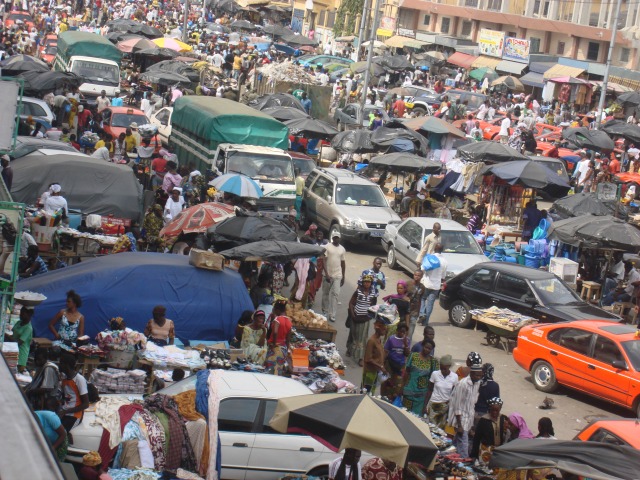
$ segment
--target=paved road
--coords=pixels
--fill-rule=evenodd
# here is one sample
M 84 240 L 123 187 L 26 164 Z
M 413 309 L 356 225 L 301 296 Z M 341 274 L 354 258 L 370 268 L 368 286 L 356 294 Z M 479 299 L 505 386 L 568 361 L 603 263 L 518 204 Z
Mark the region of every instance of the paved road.
M 535 389 L 529 378 L 528 374 L 515 363 L 511 355 L 506 354 L 503 349 L 485 345 L 484 332 L 457 328 L 449 324 L 447 314 L 437 303 L 430 323 L 435 329 L 436 355 L 452 354 L 455 363 L 463 363 L 469 351 L 476 351 L 480 353 L 484 361 L 492 363 L 495 368 L 494 379 L 501 385 L 501 395 L 505 402 L 503 413 L 519 412 L 523 415 L 532 431 L 536 432 L 538 419 L 543 416 L 549 416 L 553 421 L 557 437 L 563 439 L 571 439 L 591 420 L 602 417 L 632 417 L 631 412 L 585 395 L 566 389 L 561 389 L 555 394 L 549 395 L 554 401 L 554 409 L 541 411 L 538 407 L 547 395 Z M 334 326 L 338 330 L 337 343 L 347 365 L 346 378 L 356 385 L 360 385 L 361 369 L 349 358 L 344 356 L 348 331 L 344 325 L 348 301 L 355 288 L 357 278 L 363 270 L 370 267 L 376 255 L 386 259 L 384 250 L 380 246 L 353 245 L 347 247 L 347 276 L 345 284 L 341 292 L 338 318 Z M 410 280 L 408 275 L 405 271 L 390 270 L 384 262 L 383 270 L 387 278 L 386 292 L 394 293 L 396 284 L 399 279 Z M 420 341 L 422 332 L 416 329 L 413 341 Z M 320 312 L 320 303 L 315 307 Z

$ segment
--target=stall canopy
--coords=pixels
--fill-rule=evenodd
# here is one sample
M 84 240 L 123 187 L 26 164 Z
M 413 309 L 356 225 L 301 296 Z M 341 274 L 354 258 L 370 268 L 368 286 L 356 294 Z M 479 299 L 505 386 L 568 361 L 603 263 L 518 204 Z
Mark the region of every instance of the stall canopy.
M 471 69 L 472 65 L 477 58 L 476 56 L 471 55 L 460 52 L 456 52 L 447 58 L 447 62 L 454 65 L 467 69 Z
M 69 208 L 80 210 L 84 214 L 110 215 L 138 220 L 142 212 L 142 188 L 130 167 L 107 162 L 77 153 L 60 152 L 56 154 L 46 155 L 33 153 L 12 162 L 14 177 L 11 194 L 15 201 L 32 205 L 36 203 L 39 196 L 48 189 L 51 183 L 59 183 L 62 188 L 61 194 L 66 198 Z
M 543 74 L 534 72 L 529 72 L 520 78 L 521 83 L 528 86 L 540 88 L 543 88 L 545 82 Z
M 564 76 L 570 76 L 577 77 L 583 73 L 584 73 L 584 69 L 581 68 L 568 66 L 564 65 L 556 64 L 544 72 L 543 75 L 545 80 Z
M 503 60 L 495 67 L 497 71 L 513 74 L 520 75 L 525 68 L 527 68 L 527 64 L 523 63 L 505 60 Z
M 501 59 L 484 55 L 480 55 L 480 56 L 476 58 L 472 64 L 472 68 L 478 68 L 487 67 L 495 70 L 496 66 L 501 62 Z
M 396 48 L 402 48 L 410 42 L 416 41 L 411 38 L 398 35 L 394 35 L 383 42 L 386 46 Z
M 51 337 L 47 324 L 65 305 L 67 290 L 74 289 L 82 298 L 81 310 L 85 318 L 85 333 L 93 339 L 99 331 L 107 328 L 110 318 L 121 316 L 129 328 L 143 331 L 155 305 L 164 305 L 167 309 L 167 317 L 175 321 L 176 336 L 182 340 L 225 340 L 233 337 L 237 320 L 244 310 L 252 309 L 252 303 L 240 275 L 230 270 L 218 272 L 192 267 L 187 256 L 156 253 L 121 253 L 88 260 L 66 268 L 39 275 L 19 282 L 18 291 L 34 291 L 44 294 L 48 299 L 36 308 L 33 323 L 35 337 Z

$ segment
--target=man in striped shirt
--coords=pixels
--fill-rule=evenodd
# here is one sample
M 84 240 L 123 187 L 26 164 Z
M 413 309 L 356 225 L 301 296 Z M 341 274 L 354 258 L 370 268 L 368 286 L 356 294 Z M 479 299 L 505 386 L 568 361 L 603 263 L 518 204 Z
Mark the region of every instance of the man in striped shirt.
M 474 422 L 475 405 L 477 401 L 481 378 L 482 378 L 482 364 L 472 364 L 470 368 L 470 375 L 462 379 L 454 389 L 450 400 L 449 409 L 448 423 L 453 426 L 456 432 L 453 440 L 453 444 L 462 458 L 468 458 L 469 454 L 469 442 L 468 440 L 469 432 L 473 426 Z

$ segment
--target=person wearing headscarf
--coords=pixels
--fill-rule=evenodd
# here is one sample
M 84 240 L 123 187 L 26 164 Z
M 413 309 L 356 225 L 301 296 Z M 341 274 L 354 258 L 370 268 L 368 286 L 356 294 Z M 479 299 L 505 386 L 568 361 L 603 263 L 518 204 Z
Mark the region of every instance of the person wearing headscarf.
M 265 362 L 267 351 L 266 341 L 267 329 L 265 325 L 266 316 L 264 310 L 258 310 L 253 313 L 251 323 L 242 327 L 242 334 L 240 346 L 249 360 L 253 363 L 261 365 Z
M 50 188 L 50 194 L 44 202 L 44 209 L 46 213 L 51 214 L 55 214 L 58 210 L 63 210 L 64 216 L 68 216 L 68 208 L 66 199 L 60 195 L 61 190 L 61 186 L 58 184 L 53 184 Z
M 184 197 L 186 200 L 187 206 L 191 206 L 202 203 L 203 193 L 203 188 L 206 184 L 204 177 L 199 170 L 195 170 L 190 173 L 188 177 L 183 180 L 182 188 Z
M 508 416 L 509 424 L 510 436 L 510 440 L 519 439 L 530 439 L 535 438 L 534 434 L 531 431 L 522 415 L 515 412 Z
M 483 375 L 480 384 L 478 399 L 475 406 L 476 416 L 476 420 L 489 411 L 488 401 L 492 398 L 499 397 L 500 395 L 500 389 L 498 383 L 493 380 L 494 368 L 492 364 L 488 363 L 482 365 L 482 369 Z
M 409 323 L 409 318 L 408 318 L 410 303 L 410 299 L 408 295 L 408 287 L 407 282 L 403 280 L 398 280 L 396 288 L 397 290 L 395 294 L 388 295 L 383 298 L 384 301 L 390 304 L 396 305 L 401 323 L 405 323 L 408 327 Z
M 102 478 L 102 474 L 106 472 L 102 468 L 102 459 L 100 455 L 97 451 L 91 451 L 82 457 L 82 466 L 78 472 L 78 476 L 79 480 L 98 480 Z
M 292 323 L 290 318 L 286 314 L 287 299 L 280 297 L 276 297 L 267 330 L 267 342 L 268 348 L 264 365 L 267 371 L 275 375 L 284 375 L 288 369 L 288 367 L 292 365 L 290 345 L 290 335 L 292 328 Z
M 407 357 L 410 353 L 410 340 L 408 337 L 408 328 L 406 323 L 400 322 L 397 327 L 396 332 L 389 336 L 384 345 L 386 364 L 391 375 L 389 379 L 382 386 L 383 388 L 381 394 L 390 398 L 395 398 L 400 392 L 400 388 L 402 384 L 402 377 Z
M 147 251 L 157 251 L 162 244 L 159 234 L 163 226 L 163 221 L 162 217 L 163 207 L 159 204 L 154 204 L 144 218 L 142 227 L 141 236 L 147 242 Z
M 402 390 L 402 402 L 404 407 L 417 415 L 422 416 L 426 411 L 426 402 L 429 389 L 429 381 L 433 373 L 439 369 L 439 361 L 433 357 L 432 353 L 435 348 L 435 344 L 432 340 L 426 339 L 422 343 L 422 348 L 420 352 L 412 352 L 408 355 L 404 370 Z
M 347 356 L 351 356 L 362 368 L 364 360 L 365 343 L 368 337 L 369 325 L 370 318 L 368 313 L 368 309 L 375 304 L 376 297 L 375 290 L 373 286 L 373 276 L 364 274 L 361 278 L 357 288 L 350 299 L 348 307 L 348 318 L 347 323 L 350 330 L 350 334 L 347 343 Z
M 179 213 L 185 208 L 185 201 L 182 195 L 182 189 L 178 187 L 174 187 L 171 191 L 171 194 L 165 205 L 163 213 L 164 223 L 165 225 L 169 224 L 172 220 L 176 218 Z
M 459 380 L 468 376 L 470 371 L 470 367 L 473 365 L 482 365 L 482 358 L 479 353 L 475 352 L 470 352 L 467 357 L 465 366 L 461 366 L 457 369 L 456 373 L 458 376 Z
M 494 397 L 487 400 L 488 408 L 488 412 L 483 415 L 479 420 L 475 430 L 472 449 L 470 454 L 471 458 L 477 459 L 480 464 L 487 465 L 491 458 L 493 449 L 504 444 L 507 437 L 509 422 L 508 418 L 500 413 L 504 402 L 500 397 Z

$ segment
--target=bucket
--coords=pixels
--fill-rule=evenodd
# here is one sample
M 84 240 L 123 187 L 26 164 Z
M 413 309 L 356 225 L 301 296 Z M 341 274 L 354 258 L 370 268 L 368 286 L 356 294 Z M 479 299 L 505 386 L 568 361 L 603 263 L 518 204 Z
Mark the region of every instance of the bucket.
M 505 256 L 504 258 L 507 263 L 517 263 L 517 261 L 515 257 L 511 256 Z
M 81 223 L 82 219 L 82 214 L 79 210 L 75 210 L 69 209 L 68 216 L 69 227 L 77 230 Z
M 533 268 L 537 268 L 536 269 L 540 267 L 540 257 L 533 255 L 526 254 L 525 257 L 525 266 Z
M 525 256 L 521 254 L 516 257 L 517 264 L 518 263 L 520 265 L 525 265 Z

